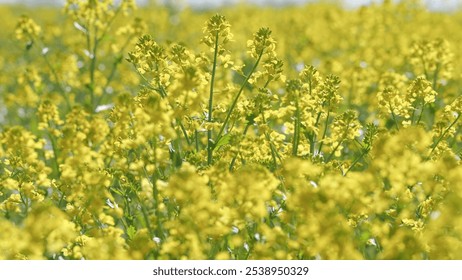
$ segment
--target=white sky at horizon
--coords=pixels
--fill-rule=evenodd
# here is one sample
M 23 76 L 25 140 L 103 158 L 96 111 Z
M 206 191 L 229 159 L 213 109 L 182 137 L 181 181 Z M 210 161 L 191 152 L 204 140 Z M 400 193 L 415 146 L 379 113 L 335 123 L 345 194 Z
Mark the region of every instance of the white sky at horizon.
M 452 10 L 462 6 L 462 0 L 423 0 L 429 9 L 436 10 Z M 218 6 L 222 4 L 230 4 L 242 2 L 242 0 L 179 0 L 178 2 L 186 3 L 192 6 L 199 7 L 209 7 Z M 57 4 L 61 4 L 65 2 L 65 0 L 0 0 L 0 4 L 48 4 L 52 3 Z M 269 4 L 281 5 L 286 4 L 294 4 L 308 2 L 315 2 L 315 0 L 247 0 L 247 2 L 255 3 L 264 5 Z M 343 0 L 344 5 L 348 7 L 353 8 L 369 4 L 373 2 L 378 3 L 382 2 L 384 0 Z M 145 3 L 150 0 L 136 0 L 140 3 Z M 175 2 L 175 0 L 159 0 L 166 2 Z

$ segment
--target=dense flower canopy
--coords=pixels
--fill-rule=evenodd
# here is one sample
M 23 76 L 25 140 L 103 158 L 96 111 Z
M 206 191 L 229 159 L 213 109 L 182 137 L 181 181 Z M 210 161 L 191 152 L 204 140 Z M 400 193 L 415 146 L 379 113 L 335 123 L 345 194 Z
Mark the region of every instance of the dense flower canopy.
M 462 97 L 461 12 L 441 13 L 428 12 L 419 1 L 388 2 L 350 10 L 331 4 L 314 3 L 299 7 L 260 7 L 241 5 L 224 8 L 219 13 L 159 6 L 137 8 L 134 0 L 67 0 L 64 9 L 0 6 L 0 14 L 5 23 L 1 31 L 0 87 L 0 259 L 462 259 L 462 154 L 461 131 Z

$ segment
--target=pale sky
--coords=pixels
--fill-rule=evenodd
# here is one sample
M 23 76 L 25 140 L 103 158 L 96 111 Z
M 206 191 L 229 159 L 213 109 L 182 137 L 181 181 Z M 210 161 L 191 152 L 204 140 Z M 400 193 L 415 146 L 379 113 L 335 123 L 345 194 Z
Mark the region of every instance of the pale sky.
M 462 5 L 462 0 L 422 0 L 430 9 L 439 10 L 448 10 L 455 9 Z M 294 3 L 313 2 L 313 0 L 255 0 L 251 0 L 247 2 L 262 3 L 271 3 L 279 5 L 286 3 Z M 372 3 L 372 2 L 379 3 L 383 2 L 383 0 L 343 0 L 344 4 L 348 7 L 358 7 Z M 208 6 L 207 5 L 215 4 L 215 6 L 217 2 L 225 2 L 229 3 L 235 2 L 239 2 L 239 0 L 189 0 L 185 1 L 195 5 L 195 4 L 202 5 Z M 406 1 L 402 0 L 400 1 Z
M 429 8 L 433 10 L 452 10 L 458 7 L 462 6 L 462 0 L 423 0 Z M 226 4 L 237 3 L 242 0 L 178 0 L 187 3 L 193 6 L 204 7 L 217 6 L 224 3 Z M 22 4 L 26 3 L 33 4 L 37 4 L 64 3 L 66 0 L 0 0 L 0 4 L 7 3 L 18 3 Z M 247 0 L 247 2 L 262 4 L 274 4 L 279 5 L 289 3 L 289 4 L 298 3 L 309 2 L 314 0 Z M 372 2 L 382 2 L 382 0 L 343 0 L 343 1 L 347 7 L 357 7 L 368 4 Z M 140 3 L 147 2 L 147 0 L 136 0 Z M 169 1 L 173 2 L 176 0 L 159 0 L 162 1 Z

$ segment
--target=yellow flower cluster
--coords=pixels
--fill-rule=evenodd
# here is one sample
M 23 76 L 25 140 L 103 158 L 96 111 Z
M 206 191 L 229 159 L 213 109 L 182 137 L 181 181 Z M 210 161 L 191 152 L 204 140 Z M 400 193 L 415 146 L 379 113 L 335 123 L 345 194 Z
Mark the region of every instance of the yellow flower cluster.
M 0 43 L 0 68 L 5 74 L 0 79 L 0 259 L 462 259 L 462 166 L 461 117 L 462 56 L 458 47 L 461 26 L 460 13 L 431 13 L 414 1 L 390 1 L 349 11 L 333 4 L 314 3 L 303 6 L 265 9 L 242 5 L 225 8 L 221 14 L 176 9 L 151 4 L 137 11 L 134 0 L 67 0 L 63 14 L 53 8 L 43 8 L 32 17 L 15 15 L 32 13 L 24 7 L 0 7 L 0 15 L 7 24 L 0 36 L 18 39 Z
M 19 40 L 26 39 L 33 40 L 34 38 L 39 36 L 42 30 L 40 26 L 32 19 L 25 15 L 23 15 L 17 24 L 15 31 L 16 38 Z

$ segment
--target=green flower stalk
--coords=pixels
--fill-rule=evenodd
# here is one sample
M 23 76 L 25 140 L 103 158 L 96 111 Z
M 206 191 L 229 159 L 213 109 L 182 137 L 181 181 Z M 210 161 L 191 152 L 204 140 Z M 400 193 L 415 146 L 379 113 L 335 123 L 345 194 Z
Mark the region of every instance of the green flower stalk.
M 225 17 L 217 14 L 210 19 L 204 28 L 205 37 L 202 40 L 203 43 L 212 48 L 213 54 L 213 58 L 211 76 L 210 81 L 209 100 L 208 105 L 207 120 L 209 123 L 213 123 L 213 106 L 214 86 L 218 55 L 223 55 L 224 51 L 225 53 L 224 45 L 232 39 L 232 33 L 230 33 L 230 24 L 227 22 Z M 213 140 L 213 132 L 210 127 L 207 131 L 207 164 L 210 165 L 213 159 L 213 151 L 215 142 Z
M 268 28 L 260 28 L 254 35 L 254 39 L 248 41 L 248 46 L 250 50 L 248 52 L 252 57 L 257 59 L 249 73 L 245 77 L 244 83 L 242 83 L 229 108 L 225 119 L 216 138 L 215 143 L 218 143 L 227 127 L 232 113 L 234 109 L 237 104 L 238 100 L 245 88 L 251 77 L 256 70 L 260 62 L 264 56 L 271 58 L 275 57 L 275 47 L 276 43 L 271 36 L 271 30 Z

